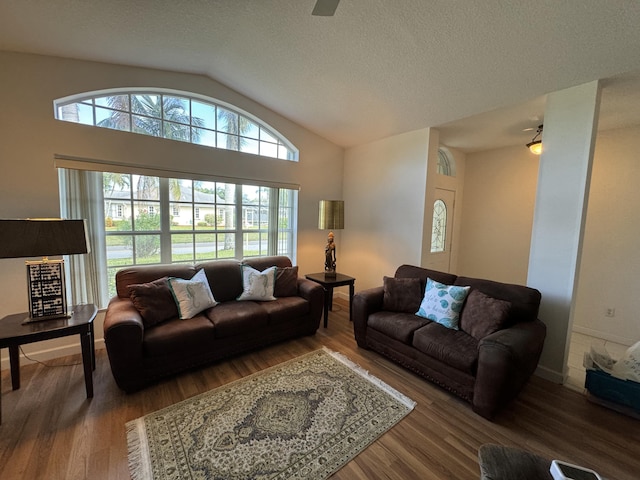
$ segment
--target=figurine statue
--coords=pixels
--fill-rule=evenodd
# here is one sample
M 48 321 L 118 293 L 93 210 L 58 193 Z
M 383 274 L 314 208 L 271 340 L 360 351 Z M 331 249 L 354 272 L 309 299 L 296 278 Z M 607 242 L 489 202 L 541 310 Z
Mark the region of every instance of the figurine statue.
M 333 232 L 329 232 L 327 240 L 327 244 L 325 247 L 325 274 L 331 276 L 331 275 L 335 276 L 336 268 L 336 256 L 335 249 L 334 236 Z

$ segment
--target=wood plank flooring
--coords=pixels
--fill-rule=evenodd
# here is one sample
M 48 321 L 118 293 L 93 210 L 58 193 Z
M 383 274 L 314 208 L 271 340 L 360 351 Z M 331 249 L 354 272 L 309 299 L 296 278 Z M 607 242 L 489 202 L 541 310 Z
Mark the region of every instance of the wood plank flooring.
M 127 395 L 117 388 L 111 375 L 106 351 L 98 350 L 93 399 L 86 400 L 82 365 L 51 367 L 28 365 L 21 368 L 22 389 L 12 392 L 9 371 L 2 371 L 2 395 L 3 423 L 0 427 L 0 480 L 129 479 L 124 425 L 127 421 L 323 346 L 344 353 L 352 360 L 417 402 L 415 410 L 331 478 L 335 480 L 394 479 L 479 479 L 477 449 L 486 442 L 521 447 L 537 453 L 590 467 L 612 480 L 636 480 L 640 478 L 640 421 L 590 403 L 578 392 L 534 377 L 517 400 L 492 423 L 473 413 L 467 404 L 378 355 L 357 347 L 348 318 L 348 308 L 342 303 L 342 310 L 330 313 L 329 329 L 320 328 L 316 335 L 283 343 L 170 379 L 138 393 Z M 80 362 L 80 355 L 47 362 L 58 365 Z

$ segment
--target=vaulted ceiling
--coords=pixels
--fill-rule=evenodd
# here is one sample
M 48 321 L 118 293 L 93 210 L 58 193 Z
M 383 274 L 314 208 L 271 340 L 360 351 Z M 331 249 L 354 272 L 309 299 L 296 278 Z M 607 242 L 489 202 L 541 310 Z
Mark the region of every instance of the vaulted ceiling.
M 601 129 L 640 123 L 640 3 L 636 0 L 528 0 L 341 0 L 334 17 L 311 16 L 315 0 L 46 0 L 1 0 L 0 5 L 0 50 L 42 54 L 203 74 L 221 82 L 341 146 L 348 147 L 424 127 L 441 127 L 443 143 L 469 151 L 527 142 L 532 134 L 521 130 L 538 125 L 543 116 L 546 94 L 597 79 L 604 80 Z

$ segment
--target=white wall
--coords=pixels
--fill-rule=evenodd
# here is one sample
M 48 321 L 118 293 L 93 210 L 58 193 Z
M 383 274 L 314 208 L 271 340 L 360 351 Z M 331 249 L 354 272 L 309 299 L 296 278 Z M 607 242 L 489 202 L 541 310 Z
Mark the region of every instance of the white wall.
M 629 345 L 640 340 L 640 295 L 634 294 L 639 288 L 640 257 L 637 253 L 640 235 L 640 193 L 635 180 L 640 177 L 640 164 L 637 160 L 637 140 L 640 136 L 640 126 L 597 133 L 583 246 L 572 330 Z M 539 159 L 520 146 L 467 154 L 460 252 L 458 273 L 518 284 L 526 284 Z M 615 318 L 604 316 L 607 307 L 616 308 Z
M 525 284 L 527 279 L 528 262 L 538 173 L 539 157 L 530 153 L 523 145 L 493 150 L 477 153 L 467 154 L 464 191 L 464 197 L 462 203 L 462 226 L 460 236 L 458 274 L 468 276 L 485 278 L 508 283 Z
M 597 137 L 583 248 L 581 267 L 573 325 L 573 330 L 628 345 L 640 340 L 640 278 L 640 255 L 638 251 L 640 244 L 640 189 L 637 182 L 640 177 L 640 166 L 637 141 L 640 136 L 640 125 L 634 127 L 602 132 Z M 615 317 L 605 317 L 606 308 L 615 308 Z
M 230 89 L 204 76 L 39 56 L 0 52 L 0 136 L 0 218 L 59 216 L 58 181 L 53 159 L 56 154 L 134 165 L 210 173 L 234 178 L 300 184 L 297 262 L 302 274 L 323 269 L 323 256 L 316 251 L 324 245 L 325 233 L 317 230 L 318 200 L 328 198 L 342 198 L 343 149 Z M 289 139 L 300 151 L 300 162 L 266 159 L 250 155 L 54 120 L 53 101 L 58 98 L 89 91 L 116 87 L 159 87 L 198 93 L 235 105 L 263 120 Z M 27 310 L 26 276 L 23 259 L 1 260 L 0 290 L 4 298 L 0 305 L 0 316 Z M 27 352 L 54 350 L 50 355 L 69 353 L 68 346 L 79 342 L 74 338 L 51 343 L 40 343 L 24 347 Z M 98 341 L 103 336 L 100 318 L 96 330 Z
M 568 348 L 573 315 L 575 311 L 576 296 L 592 167 L 600 100 L 599 82 L 595 81 L 550 94 L 547 99 L 545 113 L 545 129 L 542 136 L 543 146 L 539 170 L 527 281 L 527 285 L 537 288 L 542 294 L 539 316 L 547 325 L 547 335 L 538 367 L 538 374 L 562 384 L 566 380 Z
M 393 276 L 398 266 L 404 263 L 419 265 L 421 260 L 423 219 L 426 183 L 429 130 L 423 129 L 398 135 L 347 150 L 345 154 L 344 173 L 345 228 L 341 233 L 342 253 L 338 261 L 338 271 L 356 278 L 356 291 L 382 285 L 383 275 Z

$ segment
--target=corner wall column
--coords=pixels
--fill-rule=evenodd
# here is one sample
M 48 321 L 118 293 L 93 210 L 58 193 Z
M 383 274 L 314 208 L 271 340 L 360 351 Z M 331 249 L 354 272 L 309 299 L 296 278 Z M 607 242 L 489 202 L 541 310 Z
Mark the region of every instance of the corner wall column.
M 558 383 L 564 383 L 566 377 L 569 334 L 572 324 L 581 255 L 600 100 L 600 81 L 596 81 L 549 94 L 546 107 L 543 136 L 543 151 L 541 155 L 529 261 L 527 284 L 541 291 L 542 295 L 539 317 L 547 326 L 547 336 L 537 373 L 541 376 Z

